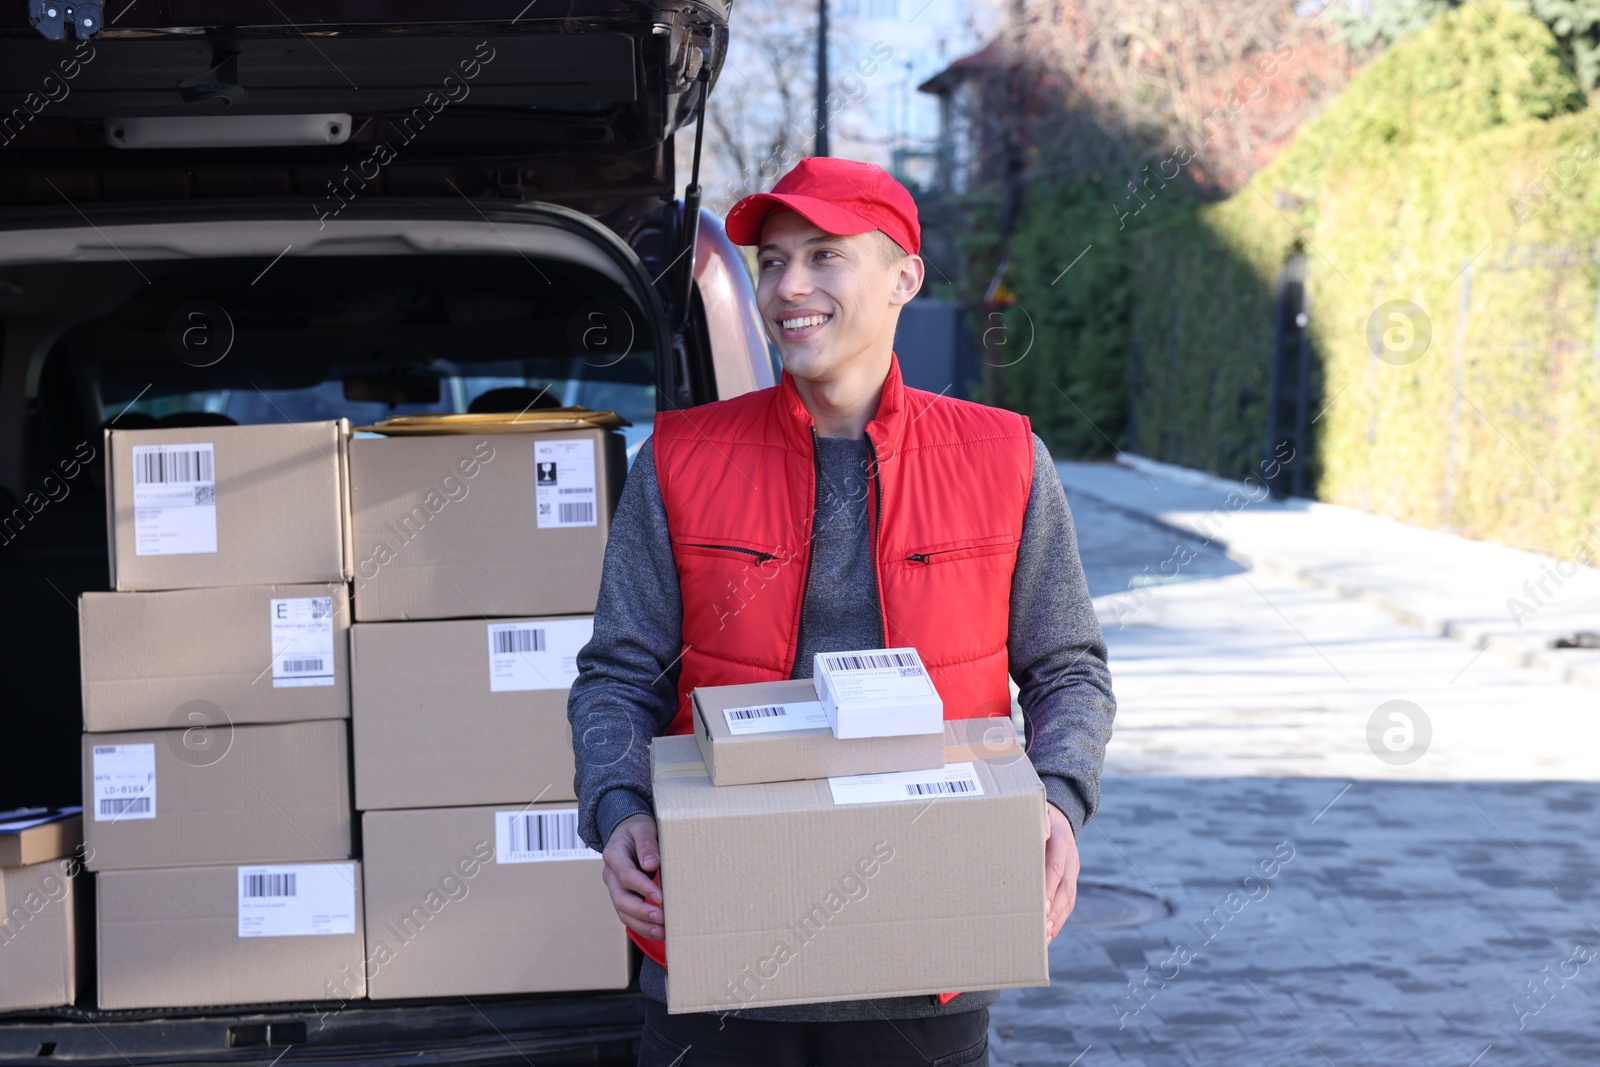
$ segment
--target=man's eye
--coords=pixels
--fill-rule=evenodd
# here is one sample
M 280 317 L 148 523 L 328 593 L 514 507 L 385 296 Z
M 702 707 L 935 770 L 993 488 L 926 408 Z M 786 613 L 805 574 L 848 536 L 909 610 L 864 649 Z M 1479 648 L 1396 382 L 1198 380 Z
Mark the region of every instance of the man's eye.
M 780 261 L 773 259 L 767 259 L 760 262 L 760 269 L 765 270 L 780 265 Z
M 838 254 L 832 250 L 824 249 L 820 249 L 815 254 L 816 259 L 826 256 L 835 256 Z

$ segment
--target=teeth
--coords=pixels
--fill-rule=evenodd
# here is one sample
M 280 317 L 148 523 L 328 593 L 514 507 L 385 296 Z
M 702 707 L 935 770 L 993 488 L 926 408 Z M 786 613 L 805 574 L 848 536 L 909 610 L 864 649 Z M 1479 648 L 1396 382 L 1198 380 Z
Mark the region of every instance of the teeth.
M 805 317 L 780 320 L 782 325 L 785 329 L 800 329 L 825 322 L 831 316 L 821 315 L 814 315 Z

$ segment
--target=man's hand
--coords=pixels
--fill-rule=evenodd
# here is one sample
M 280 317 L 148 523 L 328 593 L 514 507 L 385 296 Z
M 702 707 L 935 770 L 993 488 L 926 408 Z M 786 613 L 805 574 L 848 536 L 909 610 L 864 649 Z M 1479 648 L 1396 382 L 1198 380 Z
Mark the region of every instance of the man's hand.
M 1047 803 L 1047 832 L 1045 856 L 1046 896 L 1047 905 L 1046 922 L 1047 943 L 1053 940 L 1060 931 L 1075 905 L 1077 883 L 1080 866 L 1074 831 L 1066 816 L 1054 806 Z M 610 847 L 607 852 L 609 866 Z
M 664 938 L 664 909 L 661 888 L 651 879 L 660 866 L 656 824 L 650 815 L 638 814 L 623 820 L 615 826 L 603 852 L 603 880 L 609 891 L 614 908 L 624 925 L 642 937 L 659 940 Z

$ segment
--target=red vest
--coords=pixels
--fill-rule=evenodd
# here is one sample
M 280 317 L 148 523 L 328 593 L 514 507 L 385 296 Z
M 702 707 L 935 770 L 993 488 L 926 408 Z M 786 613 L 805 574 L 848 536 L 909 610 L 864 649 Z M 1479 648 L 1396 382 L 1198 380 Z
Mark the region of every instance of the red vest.
M 907 387 L 892 356 L 876 415 L 866 426 L 869 449 L 867 512 L 885 647 L 916 647 L 942 699 L 946 719 L 1009 715 L 1008 647 L 1011 582 L 1034 470 L 1030 421 L 1022 415 Z M 696 687 L 785 679 L 792 675 L 807 579 L 817 488 L 815 424 L 785 370 L 779 385 L 699 407 L 657 413 L 652 446 L 681 588 L 683 649 L 676 716 L 666 733 L 692 733 L 689 693 Z M 645 953 L 664 965 L 664 944 L 635 937 Z

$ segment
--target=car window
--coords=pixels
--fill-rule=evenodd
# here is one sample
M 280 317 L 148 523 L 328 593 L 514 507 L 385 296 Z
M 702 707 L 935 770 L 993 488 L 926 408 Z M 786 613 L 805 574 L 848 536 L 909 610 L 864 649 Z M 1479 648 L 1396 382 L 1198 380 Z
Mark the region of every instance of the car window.
M 118 397 L 114 387 L 106 390 L 107 409 L 139 412 L 158 419 L 185 413 L 202 413 L 225 416 L 240 424 L 317 421 L 347 417 L 358 428 L 393 416 L 426 413 L 461 413 L 470 410 L 473 401 L 496 389 L 520 390 L 539 406 L 582 406 L 597 410 L 614 410 L 631 424 L 623 428 L 630 464 L 641 442 L 650 434 L 656 407 L 655 384 L 584 377 L 582 360 L 572 376 L 551 374 L 547 361 L 466 365 L 437 361 L 423 368 L 410 368 L 410 375 L 437 378 L 439 400 L 395 403 L 348 398 L 345 379 L 336 377 L 305 388 L 232 387 L 198 391 L 158 393 L 151 389 L 136 397 Z

